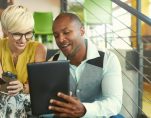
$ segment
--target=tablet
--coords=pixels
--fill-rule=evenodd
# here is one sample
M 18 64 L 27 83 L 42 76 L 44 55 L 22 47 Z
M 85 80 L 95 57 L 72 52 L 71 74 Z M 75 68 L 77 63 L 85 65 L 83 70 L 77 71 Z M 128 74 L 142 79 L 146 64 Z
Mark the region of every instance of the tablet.
M 54 112 L 47 109 L 50 104 L 49 102 L 50 100 L 51 99 L 55 99 L 63 101 L 63 99 L 60 99 L 57 95 L 58 92 L 62 92 L 69 95 L 69 62 L 67 61 L 53 61 L 49 62 L 33 63 L 27 64 L 27 68 L 29 81 L 29 88 L 30 92 L 31 106 L 32 114 L 35 115 L 50 114 Z

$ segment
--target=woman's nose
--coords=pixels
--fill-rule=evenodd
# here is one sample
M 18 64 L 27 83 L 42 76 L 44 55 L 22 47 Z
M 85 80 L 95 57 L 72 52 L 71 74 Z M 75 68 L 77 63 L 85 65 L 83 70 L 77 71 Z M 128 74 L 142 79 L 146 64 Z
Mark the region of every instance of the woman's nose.
M 21 39 L 19 40 L 22 42 L 26 42 L 27 41 L 25 35 L 22 35 Z

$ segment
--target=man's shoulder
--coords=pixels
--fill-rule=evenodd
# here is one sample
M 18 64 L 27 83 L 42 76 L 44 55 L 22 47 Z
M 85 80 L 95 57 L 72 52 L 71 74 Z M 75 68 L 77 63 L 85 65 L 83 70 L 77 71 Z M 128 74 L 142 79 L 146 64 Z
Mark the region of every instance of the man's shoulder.
M 98 50 L 98 54 L 99 52 L 100 57 L 104 57 L 105 52 Z
M 94 58 L 87 61 L 88 65 L 89 64 L 103 68 L 104 60 L 106 60 L 106 62 L 109 58 L 113 58 L 117 56 L 114 54 L 115 53 L 107 49 L 102 49 L 104 50 L 98 50 L 99 56 L 99 57 Z
M 87 63 L 95 66 L 103 68 L 104 54 L 106 53 L 102 51 L 98 51 L 98 52 L 100 56 L 89 60 L 88 59 Z
M 99 54 L 103 54 L 103 52 L 105 57 L 116 56 L 115 53 L 111 50 L 104 48 L 105 49 L 98 50 Z

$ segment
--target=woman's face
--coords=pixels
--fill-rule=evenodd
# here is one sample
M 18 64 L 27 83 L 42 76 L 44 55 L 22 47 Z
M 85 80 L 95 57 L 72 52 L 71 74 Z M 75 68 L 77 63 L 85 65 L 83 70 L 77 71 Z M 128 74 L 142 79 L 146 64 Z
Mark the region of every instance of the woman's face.
M 24 50 L 28 41 L 32 38 L 33 34 L 33 32 L 31 31 L 24 33 L 18 33 L 20 32 L 14 33 L 10 33 L 9 31 L 8 36 L 8 42 L 11 48 L 12 46 L 12 49 L 19 50 Z

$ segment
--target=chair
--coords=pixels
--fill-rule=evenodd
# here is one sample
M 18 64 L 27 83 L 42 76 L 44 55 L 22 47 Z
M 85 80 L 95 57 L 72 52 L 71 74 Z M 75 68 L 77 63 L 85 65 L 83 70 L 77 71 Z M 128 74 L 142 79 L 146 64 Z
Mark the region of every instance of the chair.
M 47 53 L 46 60 L 47 61 L 59 51 L 59 49 L 47 49 Z
M 34 12 L 34 19 L 35 25 L 34 27 L 35 39 L 37 38 L 39 42 L 46 43 L 50 42 L 51 43 L 53 38 L 52 31 L 53 16 L 52 12 Z
M 124 116 L 120 114 L 119 114 L 115 116 L 111 116 L 110 118 L 124 118 Z

